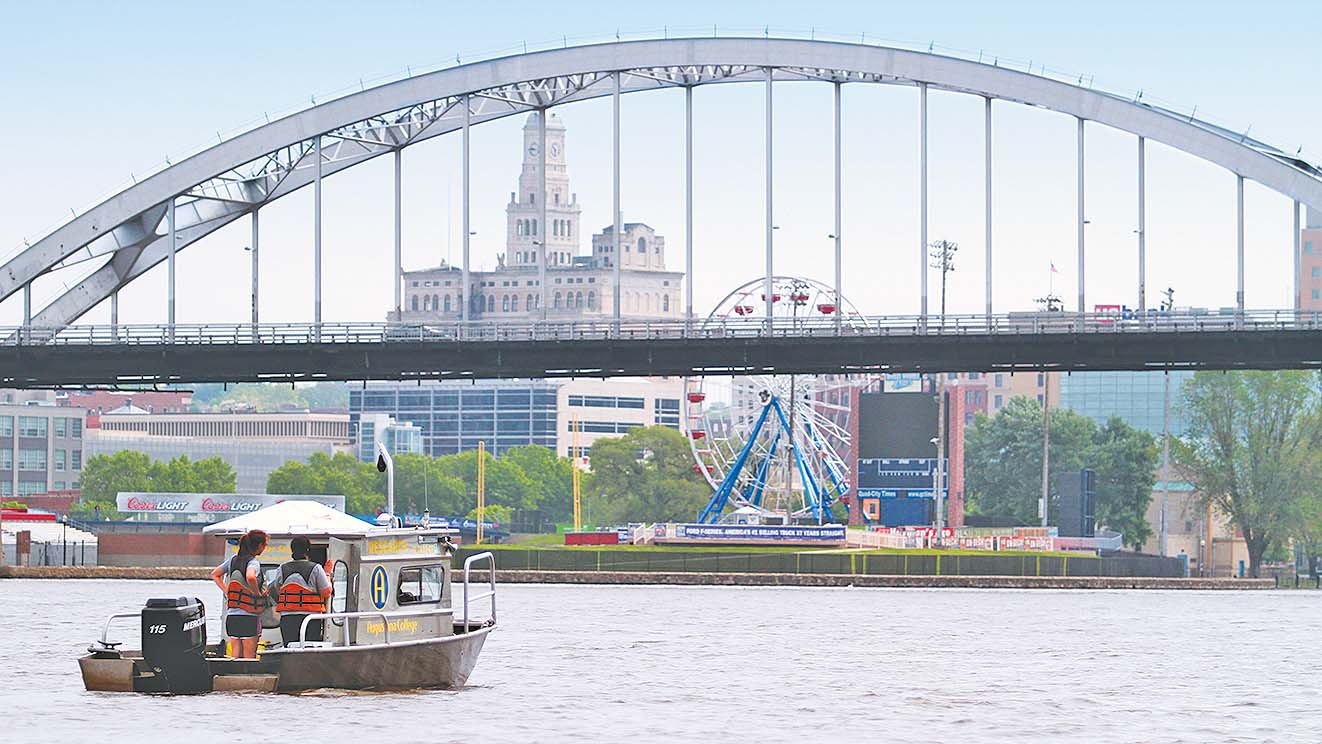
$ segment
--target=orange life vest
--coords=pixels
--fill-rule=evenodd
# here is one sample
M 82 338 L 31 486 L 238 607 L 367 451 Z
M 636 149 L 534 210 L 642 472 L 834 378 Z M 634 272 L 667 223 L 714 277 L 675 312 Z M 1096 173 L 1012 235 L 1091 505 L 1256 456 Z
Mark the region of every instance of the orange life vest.
M 293 560 L 282 565 L 280 571 L 280 582 L 276 610 L 281 613 L 309 614 L 325 612 L 325 602 L 315 587 L 313 576 L 317 564 L 306 560 Z
M 232 557 L 229 561 L 230 568 L 226 594 L 226 607 L 230 609 L 238 609 L 253 614 L 258 614 L 262 608 L 258 596 L 253 593 L 247 580 L 246 571 L 247 566 L 237 567 Z

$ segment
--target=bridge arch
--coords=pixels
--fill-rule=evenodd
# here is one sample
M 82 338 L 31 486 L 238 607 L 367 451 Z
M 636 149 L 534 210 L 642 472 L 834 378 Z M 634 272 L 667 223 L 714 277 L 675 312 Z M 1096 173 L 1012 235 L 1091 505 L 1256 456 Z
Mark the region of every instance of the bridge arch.
M 78 262 L 104 258 L 104 263 L 37 313 L 31 323 L 51 328 L 67 325 L 170 255 L 165 229 L 170 203 L 175 204 L 176 252 L 245 215 L 312 183 L 319 169 L 323 178 L 371 159 L 471 125 L 567 103 L 612 95 L 617 77 L 621 93 L 722 83 L 801 80 L 922 86 L 1039 107 L 1095 122 L 1173 147 L 1263 185 L 1310 208 L 1322 210 L 1322 170 L 1275 147 L 1194 118 L 1136 100 L 995 65 L 928 53 L 872 45 L 788 39 L 691 38 L 608 43 L 529 53 L 458 66 L 376 87 L 316 106 L 233 137 L 161 171 L 68 221 L 0 266 L 0 301 L 10 296 L 43 274 Z

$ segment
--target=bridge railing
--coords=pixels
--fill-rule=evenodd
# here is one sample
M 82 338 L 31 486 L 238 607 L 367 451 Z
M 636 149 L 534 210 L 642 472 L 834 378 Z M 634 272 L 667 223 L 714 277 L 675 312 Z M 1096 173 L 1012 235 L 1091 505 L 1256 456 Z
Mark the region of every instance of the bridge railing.
M 1195 311 L 1132 313 L 1023 312 L 993 315 L 951 314 L 944 316 L 844 316 L 837 326 L 834 316 L 768 319 L 755 317 L 709 319 L 627 320 L 461 321 L 326 323 L 99 325 L 77 325 L 65 327 L 0 327 L 0 345 L 94 346 L 284 344 L 375 344 L 410 343 L 629 340 L 741 339 L 882 336 L 956 336 L 1254 331 L 1322 331 L 1322 312 L 1286 310 L 1256 310 L 1240 313 L 1231 308 L 1217 311 Z

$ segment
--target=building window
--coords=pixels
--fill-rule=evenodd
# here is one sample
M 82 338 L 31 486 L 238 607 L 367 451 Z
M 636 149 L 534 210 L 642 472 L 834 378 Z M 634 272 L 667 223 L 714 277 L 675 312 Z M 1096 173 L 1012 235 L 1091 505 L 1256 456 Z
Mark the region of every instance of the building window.
M 14 436 L 14 416 L 0 416 L 0 437 L 10 437 Z
M 47 437 L 47 432 L 48 420 L 43 417 L 19 416 L 19 436 L 24 437 Z
M 1037 400 L 1040 406 L 1043 404 L 1043 395 L 1039 394 L 1037 396 Z
M 511 312 L 518 312 L 518 298 L 517 294 L 511 296 L 510 301 L 510 306 Z
M 553 297 L 553 309 L 559 309 L 561 305 L 561 293 L 557 291 Z
M 428 313 L 431 309 L 431 300 L 430 296 L 424 296 L 423 305 L 423 311 Z
M 662 302 L 662 311 L 668 313 L 670 310 L 670 304 L 669 295 L 663 295 Z
M 0 450 L 0 470 L 11 471 L 13 470 L 13 453 L 11 449 Z
M 44 479 L 39 481 L 20 481 L 18 485 L 18 496 L 28 496 L 40 494 L 47 492 L 46 483 Z
M 1304 241 L 1304 253 L 1313 253 L 1313 248 L 1312 241 Z
M 486 311 L 494 313 L 495 311 L 495 299 L 494 295 L 488 295 L 486 305 Z
M 999 410 L 1003 405 L 1003 396 L 998 394 L 994 396 L 994 407 Z
M 1311 292 L 1311 298 L 1314 300 L 1320 300 L 1319 294 L 1319 290 L 1314 288 Z
M 68 429 L 67 425 L 68 419 L 58 417 L 54 419 L 55 431 L 55 436 L 61 438 L 67 437 L 67 433 Z
M 418 295 L 414 295 L 411 299 L 411 311 L 417 312 L 419 309 Z
M 43 449 L 19 449 L 19 465 L 18 469 L 21 471 L 39 471 L 44 472 L 47 468 L 47 462 L 46 451 Z
M 502 312 L 510 312 L 510 306 L 509 295 L 502 295 Z
M 1037 386 L 1041 388 L 1044 384 L 1044 373 L 1039 372 L 1037 375 Z
M 588 304 L 588 309 L 596 309 L 596 295 L 594 291 L 589 290 L 587 298 Z
M 574 293 L 574 299 L 575 307 L 583 307 L 583 294 L 580 290 Z
M 452 307 L 452 303 L 451 296 L 447 294 L 444 297 L 444 311 L 447 313 L 451 312 Z
M 534 307 L 534 294 L 528 294 L 526 298 L 526 303 L 525 307 L 529 310 L 532 310 Z
M 61 472 L 66 470 L 66 450 L 60 449 L 54 449 L 54 469 Z
M 82 452 L 81 450 L 70 450 L 71 468 L 72 471 L 81 471 Z

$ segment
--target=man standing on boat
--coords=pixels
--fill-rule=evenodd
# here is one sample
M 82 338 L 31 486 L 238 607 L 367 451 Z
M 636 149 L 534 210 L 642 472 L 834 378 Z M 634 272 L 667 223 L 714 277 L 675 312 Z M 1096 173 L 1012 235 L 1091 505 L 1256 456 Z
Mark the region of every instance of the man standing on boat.
M 301 536 L 291 539 L 291 560 L 281 565 L 277 582 L 278 591 L 276 608 L 281 617 L 280 624 L 283 643 L 287 646 L 300 640 L 300 633 L 304 619 L 310 614 L 325 612 L 328 600 L 332 592 L 332 585 L 323 567 L 309 559 L 311 545 L 307 538 Z M 324 620 L 314 620 L 309 623 L 303 640 L 318 641 L 323 639 Z

